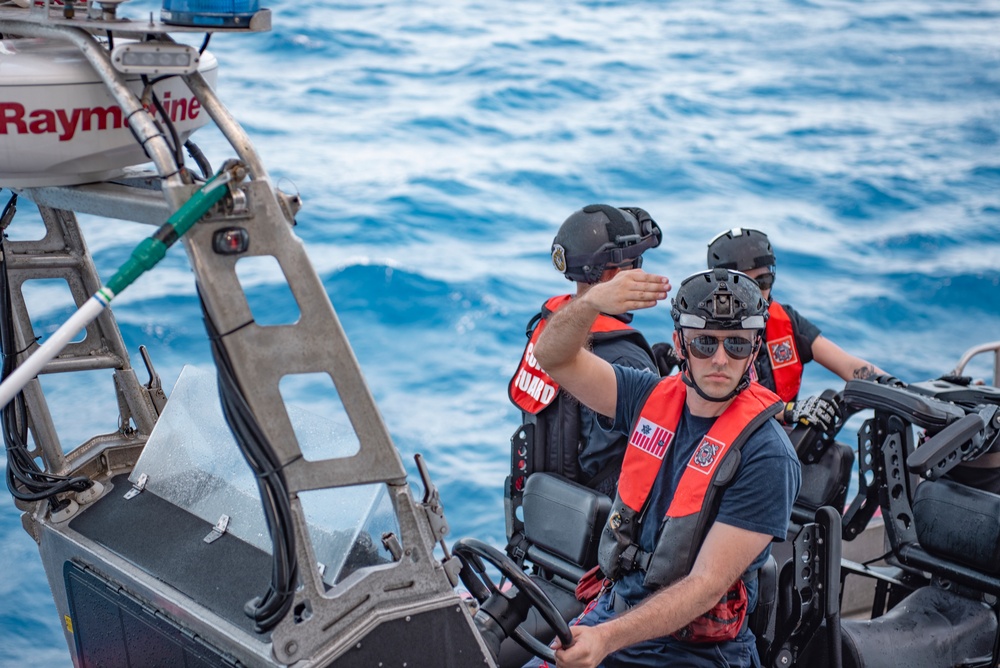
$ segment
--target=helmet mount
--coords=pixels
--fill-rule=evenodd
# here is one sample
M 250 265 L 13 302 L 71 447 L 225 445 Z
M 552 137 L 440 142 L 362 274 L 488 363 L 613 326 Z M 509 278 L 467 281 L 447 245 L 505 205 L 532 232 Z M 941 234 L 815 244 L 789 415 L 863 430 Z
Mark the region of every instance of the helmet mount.
M 672 302 L 671 315 L 676 329 L 730 329 L 763 330 L 768 316 L 768 306 L 754 280 L 741 272 L 720 268 L 695 273 L 684 280 Z

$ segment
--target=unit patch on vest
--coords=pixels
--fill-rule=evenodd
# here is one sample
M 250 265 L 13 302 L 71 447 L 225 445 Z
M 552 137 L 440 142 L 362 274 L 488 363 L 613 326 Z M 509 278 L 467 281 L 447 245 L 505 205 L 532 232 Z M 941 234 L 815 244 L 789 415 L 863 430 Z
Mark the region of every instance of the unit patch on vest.
M 645 418 L 641 417 L 629 439 L 629 444 L 638 448 L 661 460 L 663 459 L 666 450 L 675 434 Z
M 795 349 L 792 344 L 792 336 L 786 336 L 774 341 L 767 342 L 769 355 L 772 363 L 772 368 L 777 368 L 792 364 L 798 361 Z
M 725 446 L 721 442 L 706 436 L 695 450 L 694 454 L 689 462 L 688 467 L 707 475 L 711 474 L 718 461 L 717 453 Z

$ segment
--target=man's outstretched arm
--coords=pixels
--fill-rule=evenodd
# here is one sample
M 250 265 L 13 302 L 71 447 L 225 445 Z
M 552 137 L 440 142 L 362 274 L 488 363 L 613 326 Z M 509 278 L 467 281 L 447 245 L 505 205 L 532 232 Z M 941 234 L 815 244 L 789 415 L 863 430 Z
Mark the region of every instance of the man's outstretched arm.
M 811 348 L 814 360 L 846 381 L 856 379 L 866 379 L 885 374 L 885 372 L 873 364 L 851 354 L 847 352 L 828 339 L 820 335 L 813 342 Z
M 582 296 L 574 299 L 554 314 L 541 334 L 534 349 L 534 354 L 541 367 L 568 392 L 597 413 L 613 417 L 617 400 L 617 388 L 614 371 L 610 364 L 585 349 L 591 326 L 600 313 L 615 315 L 638 309 L 649 308 L 666 298 L 670 285 L 667 278 L 637 270 L 622 271 L 610 281 L 594 285 Z

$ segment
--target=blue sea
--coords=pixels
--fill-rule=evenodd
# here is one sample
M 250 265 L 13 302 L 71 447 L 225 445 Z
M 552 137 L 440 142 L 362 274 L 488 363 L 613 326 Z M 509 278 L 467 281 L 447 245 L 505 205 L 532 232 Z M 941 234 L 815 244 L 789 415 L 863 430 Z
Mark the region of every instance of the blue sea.
M 218 91 L 256 143 L 275 182 L 304 199 L 296 227 L 345 327 L 378 405 L 412 476 L 414 453 L 423 453 L 442 495 L 454 539 L 467 536 L 503 543 L 502 488 L 517 414 L 507 400 L 506 385 L 524 345 L 524 325 L 546 298 L 572 287 L 551 266 L 548 249 L 557 227 L 573 211 L 591 202 L 646 208 L 665 232 L 662 247 L 646 254 L 645 269 L 679 280 L 704 267 L 707 241 L 723 229 L 744 225 L 768 232 L 779 255 L 775 295 L 811 319 L 834 342 L 909 382 L 949 372 L 966 348 L 1000 336 L 1000 2 L 964 0 L 774 0 L 762 2 L 448 0 L 297 2 L 273 2 L 273 30 L 253 35 L 215 34 L 209 46 L 220 62 Z M 145 343 L 168 389 L 186 363 L 209 365 L 211 360 L 187 259 L 180 247 L 118 300 L 117 318 L 140 378 L 146 378 L 136 349 Z M 0 508 L 0 666 L 70 666 L 69 655 L 35 546 L 9 497 Z M 67 443 L 116 428 L 116 405 L 68 399 L 92 388 L 83 380 L 55 387 L 67 398 L 58 410 Z M 150 228 L 86 218 L 83 226 L 105 281 Z M 638 313 L 635 322 L 653 342 L 671 334 L 667 307 Z M 39 333 L 51 334 L 72 307 L 56 298 L 33 314 Z M 815 364 L 807 367 L 803 392 L 811 395 L 843 383 Z M 206 129 L 193 137 L 216 166 L 229 156 L 217 134 Z M 37 213 L 24 201 L 9 234 L 37 225 Z M 267 293 L 276 277 L 263 270 L 245 282 Z M 142 16 L 157 7 L 129 3 L 119 13 Z M 982 362 L 973 373 L 986 376 L 992 369 Z

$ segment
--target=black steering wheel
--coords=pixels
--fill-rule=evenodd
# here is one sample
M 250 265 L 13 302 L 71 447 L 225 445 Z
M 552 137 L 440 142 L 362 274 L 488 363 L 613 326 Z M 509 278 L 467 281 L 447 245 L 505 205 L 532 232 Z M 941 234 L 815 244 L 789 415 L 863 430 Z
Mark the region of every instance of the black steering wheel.
M 535 608 L 545 621 L 555 632 L 563 647 L 567 647 L 574 641 L 569 627 L 557 608 L 536 583 L 511 559 L 495 548 L 477 539 L 467 538 L 455 542 L 453 552 L 461 561 L 463 565 L 460 576 L 463 583 L 480 604 L 480 610 L 492 618 L 524 649 L 545 661 L 555 662 L 555 651 L 520 627 L 531 607 Z M 491 564 L 517 588 L 513 596 L 500 590 L 485 571 L 482 560 Z

